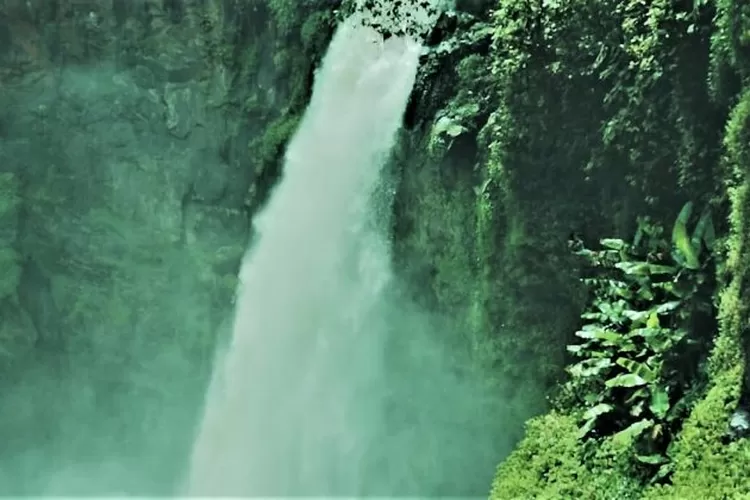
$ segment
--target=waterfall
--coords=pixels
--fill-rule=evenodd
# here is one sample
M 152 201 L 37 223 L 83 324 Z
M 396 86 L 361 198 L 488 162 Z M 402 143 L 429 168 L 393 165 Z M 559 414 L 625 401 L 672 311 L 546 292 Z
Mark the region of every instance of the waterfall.
M 340 25 L 317 74 L 309 106 L 286 152 L 284 175 L 266 207 L 254 221 L 260 236 L 243 261 L 231 342 L 219 360 L 206 401 L 205 414 L 194 447 L 185 493 L 191 496 L 307 496 L 362 495 L 372 493 L 373 469 L 385 470 L 376 457 L 387 435 L 385 410 L 388 391 L 384 355 L 389 329 L 385 301 L 392 278 L 387 228 L 372 206 L 373 195 L 381 180 L 381 171 L 393 144 L 416 76 L 421 45 L 405 37 L 384 37 L 352 18 Z

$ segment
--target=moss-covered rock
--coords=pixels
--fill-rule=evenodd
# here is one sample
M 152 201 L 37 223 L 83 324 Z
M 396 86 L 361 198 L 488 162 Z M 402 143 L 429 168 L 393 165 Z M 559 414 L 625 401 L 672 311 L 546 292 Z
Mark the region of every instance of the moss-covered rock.
M 746 279 L 750 254 L 747 226 L 750 214 L 750 200 L 747 195 L 750 177 L 750 92 L 746 91 L 740 98 L 730 117 L 724 138 L 725 152 L 724 160 L 726 185 L 732 209 L 729 217 L 730 229 L 724 270 L 729 278 L 720 293 L 719 317 L 721 328 L 708 367 L 711 385 L 704 399 L 697 404 L 685 424 L 674 451 L 675 470 L 671 485 L 652 489 L 644 498 L 665 498 L 674 499 L 692 496 L 703 498 L 742 498 L 750 494 L 750 481 L 742 464 L 750 457 L 750 442 L 746 439 L 727 443 L 727 423 L 741 398 L 747 398 L 748 382 L 747 356 L 748 328 L 750 317 L 745 297 L 750 293 Z
M 679 197 L 708 200 L 722 212 L 725 200 L 730 206 L 728 221 L 718 223 L 727 250 L 719 253 L 717 301 L 719 329 L 708 363 L 703 367 L 703 377 L 708 381 L 669 450 L 671 473 L 656 484 L 647 484 L 636 468 L 600 461 L 598 453 L 586 454 L 588 443 L 573 437 L 575 409 L 567 405 L 533 422 L 521 444 L 499 468 L 493 490 L 493 498 L 743 498 L 749 494 L 750 483 L 742 467 L 750 452 L 746 439 L 732 442 L 728 436 L 728 418 L 746 396 L 747 376 L 748 310 L 742 297 L 747 296 L 747 254 L 748 178 L 750 171 L 750 99 L 742 87 L 747 84 L 746 13 L 740 2 L 706 2 L 693 11 L 680 11 L 678 5 L 656 2 L 647 7 L 626 1 L 595 17 L 577 16 L 575 23 L 586 23 L 581 19 L 597 19 L 596 26 L 609 23 L 613 32 L 625 37 L 625 59 L 597 70 L 592 87 L 605 86 L 601 142 L 589 144 L 595 160 L 584 172 L 599 189 L 614 182 L 622 186 L 607 193 L 613 200 L 600 206 L 609 223 L 632 220 L 633 211 L 663 217 Z M 544 425 L 552 429 L 562 421 L 568 424 L 564 446 L 544 436 Z M 587 227 L 590 236 L 603 237 L 606 224 Z M 600 67 L 612 55 L 602 51 L 594 61 Z M 620 450 L 624 458 L 632 457 L 636 450 L 626 446 Z M 671 103 L 661 113 L 653 114 L 664 98 Z M 543 464 L 532 472 L 524 471 L 523 463 Z M 516 120 L 503 129 L 515 138 Z M 569 2 L 567 8 L 583 8 L 584 2 Z M 698 53 L 700 64 L 688 61 Z M 695 81 L 712 82 L 710 89 Z M 572 457 L 555 463 L 556 456 Z M 662 192 L 668 184 L 673 195 Z M 635 196 L 647 202 L 628 201 Z M 596 173 L 607 171 L 608 180 Z M 562 202 L 558 199 L 550 205 L 555 208 Z M 551 61 L 559 61 L 560 49 Z M 547 46 L 559 47 L 556 39 Z M 728 116 L 726 128 L 719 125 Z M 608 438 L 598 443 L 606 448 Z M 581 31 L 576 32 L 579 40 L 584 39 Z M 671 115 L 670 124 L 661 120 Z M 671 171 L 670 181 L 663 177 Z M 631 95 L 621 100 L 617 95 Z
M 639 498 L 640 485 L 630 474 L 630 459 L 627 453 L 629 442 L 619 442 L 608 440 L 595 449 L 582 449 L 577 437 L 578 433 L 577 420 L 570 415 L 552 412 L 530 420 L 527 426 L 526 435 L 511 456 L 499 466 L 491 493 L 491 498 L 509 500 L 533 498 L 538 499 L 580 498 L 601 499 L 628 499 Z
M 750 493 L 750 480 L 747 476 L 743 465 L 750 456 L 750 443 L 746 440 L 736 442 L 726 443 L 727 423 L 729 416 L 735 407 L 739 394 L 742 366 L 736 365 L 728 370 L 726 368 L 712 378 L 713 386 L 702 400 L 696 405 L 684 426 L 672 454 L 674 470 L 670 485 L 654 486 L 645 491 L 641 499 L 663 499 L 704 498 L 708 499 L 743 498 Z

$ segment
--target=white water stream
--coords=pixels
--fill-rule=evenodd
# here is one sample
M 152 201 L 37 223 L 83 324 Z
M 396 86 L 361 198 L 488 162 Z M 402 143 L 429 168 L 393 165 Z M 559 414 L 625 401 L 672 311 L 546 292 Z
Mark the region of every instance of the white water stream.
M 232 340 L 218 367 L 207 399 L 204 419 L 194 450 L 186 491 L 187 496 L 323 496 L 368 494 L 372 491 L 374 451 L 383 439 L 386 387 L 383 360 L 388 324 L 383 301 L 391 279 L 389 243 L 386 228 L 375 217 L 370 202 L 401 121 L 415 78 L 421 46 L 412 40 L 394 37 L 384 40 L 374 31 L 351 19 L 340 26 L 317 75 L 310 105 L 286 153 L 284 177 L 256 222 L 260 239 L 247 254 L 242 268 Z

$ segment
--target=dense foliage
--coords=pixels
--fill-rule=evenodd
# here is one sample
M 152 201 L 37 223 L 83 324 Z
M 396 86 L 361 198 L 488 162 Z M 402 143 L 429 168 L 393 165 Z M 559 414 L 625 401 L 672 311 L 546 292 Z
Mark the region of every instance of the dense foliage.
M 591 296 L 583 328 L 570 328 L 580 338 L 570 348 L 576 361 L 566 370 L 572 378 L 558 399 L 557 411 L 530 421 L 524 441 L 500 467 L 493 488 L 493 498 L 737 498 L 750 492 L 750 481 L 738 472 L 742 459 L 750 450 L 746 441 L 727 442 L 728 421 L 742 394 L 748 322 L 746 268 L 748 260 L 747 229 L 750 122 L 747 88 L 750 75 L 750 12 L 743 1 L 595 2 L 564 0 L 557 2 L 499 2 L 495 16 L 495 73 L 501 102 L 487 130 L 492 153 L 486 175 L 500 202 L 492 211 L 494 219 L 516 221 L 509 228 L 523 228 L 523 239 L 563 257 L 559 242 L 564 231 L 575 231 L 586 241 L 602 240 L 603 249 L 583 252 L 601 269 L 583 280 Z M 530 311 L 527 331 L 535 332 L 548 303 L 527 292 L 517 304 Z M 559 321 L 550 318 L 534 342 L 543 345 L 572 341 Z M 547 283 L 555 283 L 574 266 L 549 266 L 549 258 L 518 271 L 547 275 Z M 713 212 L 716 238 L 712 238 L 707 219 L 679 208 L 689 199 Z M 656 229 L 678 215 L 670 244 Z M 494 293 L 501 296 L 507 273 L 494 263 L 500 282 Z M 621 238 L 635 228 L 643 235 L 628 243 Z M 510 234 L 508 225 L 495 224 L 501 233 Z
M 580 437 L 613 435 L 616 441 L 640 438 L 637 460 L 645 464 L 660 465 L 670 461 L 663 455 L 700 387 L 696 385 L 697 364 L 713 333 L 712 319 L 710 270 L 699 258 L 714 246 L 714 233 L 709 211 L 705 211 L 698 220 L 692 236 L 688 238 L 687 225 L 693 204 L 689 203 L 682 210 L 673 229 L 674 256 L 662 235 L 663 229 L 642 218 L 632 244 L 619 239 L 601 239 L 602 251 L 578 250 L 597 270 L 595 277 L 584 279 L 593 293 L 589 306 L 581 317 L 587 322 L 575 334 L 584 341 L 567 347 L 580 360 L 566 369 L 571 377 L 566 389 L 579 395 L 576 402 L 585 406 Z M 660 469 L 659 477 L 665 476 L 670 469 L 666 466 Z

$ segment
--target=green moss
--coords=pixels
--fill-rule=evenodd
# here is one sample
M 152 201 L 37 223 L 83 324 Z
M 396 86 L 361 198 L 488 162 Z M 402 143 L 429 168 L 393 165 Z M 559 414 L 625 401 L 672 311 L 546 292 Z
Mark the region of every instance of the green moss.
M 729 219 L 730 226 L 725 265 L 732 277 L 720 294 L 720 331 L 708 367 L 712 385 L 705 398 L 696 405 L 684 427 L 674 452 L 675 470 L 672 485 L 652 489 L 645 498 L 681 499 L 688 496 L 698 498 L 743 498 L 750 495 L 750 481 L 744 465 L 750 457 L 750 442 L 746 440 L 724 444 L 723 439 L 727 431 L 727 423 L 739 399 L 745 367 L 741 344 L 750 340 L 746 338 L 750 315 L 746 298 L 750 292 L 747 283 L 748 263 L 750 259 L 750 235 L 748 229 L 750 206 L 748 191 L 750 184 L 750 91 L 746 91 L 734 109 L 727 125 L 724 141 L 726 155 L 724 160 L 725 174 L 731 207 Z
M 574 330 L 583 301 L 583 291 L 578 285 L 579 270 L 565 243 L 571 232 L 579 232 L 589 241 L 605 236 L 625 237 L 633 232 L 637 215 L 652 215 L 658 220 L 670 220 L 688 198 L 701 203 L 714 194 L 718 136 L 712 131 L 717 120 L 704 84 L 708 66 L 708 49 L 702 31 L 709 26 L 702 9 L 686 9 L 672 2 L 609 1 L 517 2 L 500 0 L 494 15 L 493 62 L 485 86 L 494 88 L 494 110 L 482 133 L 489 153 L 482 167 L 479 194 L 475 202 L 478 224 L 475 236 L 480 277 L 473 316 L 498 339 L 500 349 L 513 359 L 533 359 L 535 363 L 516 364 L 510 376 L 552 386 L 558 379 L 565 360 L 564 345 Z M 461 73 L 476 74 L 477 59 L 469 57 L 458 66 Z
M 734 365 L 713 378 L 714 385 L 705 398 L 696 405 L 690 417 L 685 424 L 673 454 L 675 469 L 671 485 L 654 487 L 647 490 L 644 499 L 663 499 L 678 500 L 686 498 L 718 499 L 727 498 L 744 498 L 750 494 L 750 482 L 745 465 L 750 457 L 750 443 L 746 440 L 723 445 L 722 439 L 726 433 L 729 416 L 735 407 L 738 398 L 742 371 L 741 365 Z M 737 350 L 736 344 L 733 350 Z
M 526 436 L 511 455 L 499 466 L 492 488 L 490 499 L 495 500 L 508 500 L 533 498 L 554 500 L 566 498 L 607 499 L 621 499 L 638 498 L 640 486 L 628 473 L 630 467 L 627 456 L 627 445 L 606 441 L 593 452 L 582 448 L 577 438 L 577 420 L 572 416 L 554 412 L 532 419 L 527 426 Z
M 413 135 L 404 133 L 398 144 L 392 167 L 400 172 L 400 184 L 396 200 L 397 209 L 395 252 L 398 266 L 408 266 L 399 270 L 408 282 L 417 284 L 420 296 L 427 307 L 455 317 L 462 323 L 467 304 L 466 297 L 474 288 L 472 226 L 473 214 L 472 209 L 473 195 L 470 171 L 464 165 L 449 159 L 423 155 L 428 138 L 412 141 Z M 418 156 L 409 156 L 414 151 Z
M 748 343 L 747 328 L 750 323 L 750 310 L 745 299 L 750 291 L 747 281 L 750 258 L 750 235 L 747 222 L 750 212 L 750 90 L 739 97 L 726 126 L 721 176 L 731 205 L 729 217 L 730 232 L 719 268 L 719 281 L 724 284 L 717 296 L 719 300 L 719 332 L 706 368 L 709 384 L 707 391 L 692 408 L 668 454 L 671 458 L 673 472 L 668 483 L 649 486 L 642 490 L 637 471 L 623 462 L 609 470 L 599 453 L 587 454 L 585 445 L 573 438 L 574 410 L 568 407 L 565 414 L 552 413 L 530 424 L 526 437 L 515 452 L 500 466 L 493 491 L 496 498 L 622 498 L 631 495 L 635 498 L 660 499 L 708 498 L 744 498 L 750 494 L 750 482 L 744 466 L 750 456 L 750 442 L 744 440 L 726 443 L 727 422 L 738 403 L 745 367 L 741 344 Z M 607 489 L 626 484 L 624 493 Z M 625 447 L 620 457 L 633 453 Z M 613 477 L 611 481 L 603 481 L 601 477 Z
M 253 158 L 256 165 L 256 172 L 261 173 L 271 164 L 276 162 L 281 154 L 286 143 L 291 138 L 299 123 L 301 116 L 297 115 L 286 114 L 278 118 L 272 122 L 266 127 L 262 136 L 253 140 L 249 145 L 250 153 Z
M 476 195 L 476 213 L 475 242 L 477 250 L 477 260 L 479 264 L 478 275 L 479 279 L 474 290 L 471 311 L 471 321 L 472 329 L 478 332 L 491 331 L 491 325 L 487 303 L 492 293 L 490 284 L 492 275 L 491 264 L 493 257 L 494 242 L 490 240 L 491 228 L 494 224 L 494 216 L 496 212 L 490 194 L 487 190 L 487 180 L 478 191 Z
M 330 9 L 315 9 L 296 0 L 265 0 L 280 38 L 292 37 L 301 40 L 304 50 L 314 52 L 323 48 L 327 39 L 326 34 L 333 26 L 334 12 Z
M 483 183 L 476 203 L 480 226 L 476 234 L 483 292 L 476 298 L 486 310 L 484 314 L 501 351 L 509 358 L 535 362 L 507 364 L 508 376 L 516 380 L 533 380 L 549 387 L 557 380 L 563 364 L 565 336 L 558 332 L 572 331 L 581 305 L 575 278 L 577 265 L 569 258 L 565 241 L 569 233 L 579 225 L 583 198 L 593 210 L 583 170 L 601 125 L 595 103 L 603 98 L 586 75 L 570 78 L 558 72 L 579 71 L 574 65 L 563 70 L 553 64 L 547 48 L 554 42 L 564 54 L 569 44 L 571 53 L 580 51 L 571 32 L 579 26 L 566 27 L 565 19 L 578 19 L 574 12 L 557 11 L 561 4 L 539 11 L 536 3 L 500 2 L 495 18 L 494 63 L 491 70 L 497 106 L 481 134 L 488 147 L 488 157 L 482 168 Z M 476 66 L 471 59 L 462 64 L 462 70 Z M 576 93 L 579 102 L 574 106 L 567 95 Z M 569 32 L 548 34 L 547 29 Z M 580 114 L 579 107 L 585 107 L 590 113 Z
M 330 32 L 334 25 L 333 13 L 329 11 L 318 11 L 309 15 L 302 25 L 300 33 L 303 48 L 312 53 L 318 53 L 322 51 L 327 40 L 326 34 Z
M 301 22 L 301 11 L 298 0 L 267 0 L 267 4 L 272 14 L 274 22 L 281 36 L 287 36 L 291 34 L 295 28 L 299 26 Z
M 750 172 L 750 89 L 744 93 L 733 111 L 727 125 L 724 141 L 726 153 L 724 160 L 724 177 L 731 207 L 729 215 L 730 234 L 726 244 L 726 260 L 723 268 L 731 274 L 731 279 L 721 292 L 719 317 L 722 334 L 717 342 L 717 346 L 713 356 L 711 368 L 713 373 L 720 373 L 724 370 L 732 369 L 740 360 L 740 343 L 749 340 L 741 337 L 746 334 L 750 311 L 750 307 L 745 299 L 748 293 L 747 277 L 750 270 L 748 262 L 750 255 L 750 235 L 747 230 L 750 226 Z
M 486 131 L 491 155 L 483 173 L 488 194 L 477 200 L 479 253 L 486 271 L 477 296 L 482 305 L 495 298 L 485 315 L 476 313 L 479 322 L 511 325 L 510 332 L 523 332 L 532 343 L 549 345 L 565 338 L 564 310 L 545 318 L 548 303 L 535 290 L 533 281 L 541 279 L 551 288 L 571 290 L 577 271 L 566 263 L 558 242 L 564 230 L 580 230 L 587 239 L 629 234 L 638 214 L 670 221 L 687 198 L 699 202 L 720 199 L 725 191 L 731 204 L 730 233 L 719 267 L 720 330 L 705 371 L 709 381 L 668 452 L 674 468 L 670 484 L 646 487 L 626 457 L 634 454 L 629 447 L 620 448 L 614 463 L 575 439 L 573 409 L 568 406 L 532 422 L 522 443 L 499 469 L 493 492 L 494 498 L 628 498 L 739 498 L 748 494 L 748 482 L 740 470 L 750 451 L 745 441 L 723 445 L 729 416 L 736 406 L 744 367 L 741 344 L 750 342 L 746 332 L 750 324 L 747 265 L 750 260 L 750 234 L 747 221 L 750 214 L 750 90 L 741 97 L 733 86 L 721 83 L 725 96 L 712 104 L 706 76 L 712 71 L 731 79 L 733 72 L 748 81 L 748 11 L 744 1 L 718 0 L 715 26 L 713 2 L 701 2 L 687 10 L 675 2 L 555 2 L 537 10 L 536 3 L 500 2 L 496 17 L 494 72 L 501 101 Z M 724 103 L 736 103 L 721 143 Z M 531 351 L 540 364 L 555 359 L 553 351 Z M 523 341 L 507 340 L 506 346 L 524 353 Z
M 713 61 L 718 65 L 727 65 L 735 69 L 745 78 L 750 77 L 750 56 L 748 56 L 748 48 L 750 48 L 750 6 L 742 0 L 716 0 L 716 16 L 715 23 L 718 29 L 714 33 L 712 39 L 712 50 L 715 56 Z
M 335 13 L 329 4 L 319 4 L 294 0 L 265 0 L 246 14 L 255 25 L 249 38 L 237 51 L 234 57 L 239 67 L 237 81 L 257 83 L 248 87 L 247 92 L 238 92 L 239 99 L 236 103 L 243 114 L 251 117 L 252 121 L 260 125 L 262 130 L 248 140 L 247 156 L 257 178 L 246 194 L 245 204 L 252 211 L 264 203 L 282 170 L 283 151 L 293 135 L 311 96 L 311 77 L 313 68 L 320 62 L 327 44 L 333 34 Z M 261 83 L 271 77 L 272 85 Z
M 537 498 L 551 497 L 556 494 L 560 498 L 569 497 L 575 489 L 576 479 L 582 467 L 579 447 L 576 438 L 577 426 L 575 420 L 568 416 L 552 413 L 530 420 L 527 425 L 526 436 L 511 456 L 499 466 L 492 488 L 491 499 Z M 541 483 L 549 484 L 547 491 L 541 493 L 546 487 Z

